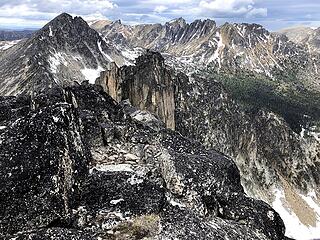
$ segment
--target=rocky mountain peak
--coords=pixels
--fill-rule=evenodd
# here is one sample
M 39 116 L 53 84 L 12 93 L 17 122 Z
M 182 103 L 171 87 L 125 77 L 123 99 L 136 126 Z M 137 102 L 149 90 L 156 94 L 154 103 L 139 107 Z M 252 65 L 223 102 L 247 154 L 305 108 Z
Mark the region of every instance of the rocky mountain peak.
M 165 68 L 165 60 L 162 55 L 158 52 L 150 51 L 152 50 L 147 50 L 146 53 L 140 56 L 136 59 L 136 66 L 140 67 L 144 67 L 148 66 L 152 68 L 157 67 Z
M 214 20 L 210 19 L 205 19 L 204 21 L 203 19 L 204 26 L 211 27 L 212 28 L 216 27 L 216 22 Z
M 123 26 L 122 22 L 119 18 L 118 20 L 113 21 L 110 23 L 105 25 L 103 29 L 104 30 L 106 30 L 114 28 L 118 28 Z
M 177 25 L 181 27 L 185 27 L 187 24 L 185 20 L 185 18 L 184 20 L 181 16 L 180 18 L 174 19 L 166 23 L 166 25 L 173 25 L 177 26 Z
M 240 38 L 241 40 L 246 42 L 250 45 L 249 41 L 253 44 L 257 43 L 259 39 L 266 41 L 270 34 L 269 31 L 264 28 L 260 25 L 256 24 L 252 24 L 244 23 L 240 24 L 234 23 L 236 24 L 225 24 L 221 27 L 221 31 L 227 39 L 228 38 L 231 43 L 233 39 L 236 42 L 238 42 Z M 255 40 L 252 43 L 251 40 Z
M 56 17 L 52 20 L 51 19 L 51 24 L 54 24 L 56 22 L 61 22 L 65 23 L 70 22 L 74 19 L 70 14 L 66 13 L 62 13 Z M 75 17 L 78 18 L 80 17 Z
M 112 24 L 117 25 L 121 25 L 122 23 L 123 22 L 119 19 L 117 20 L 112 22 Z
M 108 43 L 80 17 L 73 17 L 69 14 L 63 13 L 51 21 L 36 33 L 29 39 L 18 44 L 9 52 L 11 60 L 7 61 L 6 53 L 0 56 L 0 74 L 3 78 L 0 84 L 0 92 L 3 94 L 16 94 L 20 92 L 28 92 L 39 91 L 56 86 L 65 86 L 75 82 L 80 82 L 87 80 L 94 83 L 101 71 L 105 70 L 110 62 L 115 61 L 120 65 L 124 62 L 124 58 L 119 50 Z M 17 67 L 22 70 L 12 79 L 11 74 Z M 26 56 L 21 60 L 20 56 Z M 2 75 L 1 71 L 7 71 Z M 8 81 L 7 76 L 11 81 Z
M 314 30 L 312 28 L 304 26 L 297 26 L 289 28 L 288 28 L 280 30 L 281 31 L 276 32 L 277 34 L 284 35 L 288 37 L 290 41 L 292 41 L 298 44 L 301 44 L 305 39 L 306 38 L 311 35 Z
M 109 20 L 103 19 L 105 20 L 98 20 L 88 21 L 89 26 L 94 29 L 98 31 L 102 31 L 102 28 L 103 30 L 106 26 L 111 24 L 112 22 L 113 21 Z
M 36 37 L 35 41 L 54 40 L 58 41 L 58 45 L 61 45 L 63 42 L 72 41 L 76 39 L 79 40 L 83 37 L 87 40 L 92 38 L 99 39 L 99 34 L 89 27 L 88 23 L 80 17 L 74 17 L 74 18 L 70 15 L 66 13 L 62 13 L 47 24 L 40 30 L 36 33 Z

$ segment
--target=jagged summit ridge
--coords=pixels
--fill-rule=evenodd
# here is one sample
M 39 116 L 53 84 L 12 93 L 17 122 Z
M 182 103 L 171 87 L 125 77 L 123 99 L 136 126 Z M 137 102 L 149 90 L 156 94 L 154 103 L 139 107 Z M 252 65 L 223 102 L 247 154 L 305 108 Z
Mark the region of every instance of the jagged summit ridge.
M 238 23 L 226 23 L 221 26 L 217 26 L 213 20 L 196 20 L 191 23 L 187 23 L 182 17 L 171 21 L 163 25 L 159 24 L 147 24 L 131 26 L 121 24 L 115 25 L 107 25 L 100 31 L 109 42 L 114 42 L 121 45 L 125 49 L 132 49 L 140 47 L 147 49 L 151 49 L 163 53 L 168 61 L 172 61 L 174 66 L 182 69 L 186 69 L 190 72 L 210 66 L 218 69 L 222 68 L 237 72 L 238 70 L 250 72 L 263 75 L 272 78 L 276 78 L 278 74 L 286 75 L 286 73 L 291 72 L 300 79 L 303 75 L 306 82 L 305 86 L 311 89 L 319 89 L 320 85 L 318 80 L 319 76 L 315 74 L 320 66 L 320 62 L 319 57 L 312 56 L 308 49 L 296 44 L 292 42 L 285 36 L 270 32 L 262 26 L 258 24 Z

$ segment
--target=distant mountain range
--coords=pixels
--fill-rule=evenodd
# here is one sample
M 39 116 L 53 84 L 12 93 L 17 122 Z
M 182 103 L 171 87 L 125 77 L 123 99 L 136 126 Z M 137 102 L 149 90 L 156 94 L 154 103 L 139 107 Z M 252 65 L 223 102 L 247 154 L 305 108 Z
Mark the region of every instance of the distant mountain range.
M 30 38 L 35 31 L 36 30 L 1 30 L 0 28 L 0 41 L 10 41 L 17 40 L 25 38 Z

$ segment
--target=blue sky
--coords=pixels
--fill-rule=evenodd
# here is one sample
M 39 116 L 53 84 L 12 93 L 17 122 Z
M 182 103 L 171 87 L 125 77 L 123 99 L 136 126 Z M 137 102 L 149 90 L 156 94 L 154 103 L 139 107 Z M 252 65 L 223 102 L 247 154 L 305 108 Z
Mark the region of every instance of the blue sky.
M 63 12 L 67 12 L 74 15 L 79 15 L 88 20 L 106 18 L 112 20 L 120 19 L 125 23 L 131 24 L 146 23 L 164 23 L 174 18 L 183 17 L 189 22 L 198 19 L 210 18 L 215 20 L 219 24 L 226 22 L 239 22 L 260 23 L 270 30 L 274 30 L 299 25 L 304 25 L 314 27 L 320 27 L 320 0 L 212 0 L 110 0 L 0 0 L 0 28 L 39 28 L 49 21 L 57 15 Z

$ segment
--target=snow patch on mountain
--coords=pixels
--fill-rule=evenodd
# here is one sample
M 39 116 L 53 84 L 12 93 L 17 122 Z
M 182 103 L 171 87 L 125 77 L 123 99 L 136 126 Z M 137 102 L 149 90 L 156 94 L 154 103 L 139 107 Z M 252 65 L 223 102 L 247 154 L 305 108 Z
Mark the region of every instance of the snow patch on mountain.
M 122 56 L 131 61 L 133 61 L 137 58 L 142 54 L 143 50 L 142 48 L 134 48 L 133 50 L 129 49 L 123 49 L 121 52 Z
M 16 40 L 12 41 L 0 41 L 0 51 L 3 50 L 3 51 L 6 50 L 19 43 L 21 40 Z
M 98 41 L 97 43 L 99 50 L 108 61 L 113 62 L 113 60 L 108 54 L 104 52 L 101 45 L 101 41 Z
M 89 81 L 91 84 L 95 84 L 95 80 L 99 77 L 101 72 L 105 70 L 105 69 L 100 66 L 96 69 L 91 69 L 87 68 L 81 69 L 81 73 L 84 75 L 85 79 Z
M 49 27 L 49 36 L 52 37 L 53 35 L 52 29 L 50 25 Z
M 67 67 L 68 63 L 63 56 L 63 54 L 58 52 L 56 53 L 54 53 L 51 57 L 50 55 L 48 60 L 50 65 L 50 69 L 52 73 L 56 74 L 58 69 L 58 66 L 62 64 Z
M 132 165 L 128 164 L 111 164 L 107 165 L 101 164 L 102 165 L 97 165 L 93 168 L 89 170 L 90 173 L 94 172 L 92 171 L 95 170 L 105 172 L 133 172 Z
M 214 53 L 209 59 L 208 63 L 210 63 L 214 61 L 217 61 L 218 65 L 219 63 L 219 68 L 221 68 L 221 63 L 220 52 L 225 46 L 223 42 L 223 39 L 220 33 L 218 31 L 216 34 L 216 38 L 212 39 L 217 42 L 217 47 Z
M 304 240 L 315 239 L 320 237 L 319 228 L 320 230 L 320 206 L 317 199 L 316 194 L 313 192 L 308 193 L 306 197 L 305 195 L 299 194 L 302 199 L 306 202 L 311 209 L 313 209 L 316 215 L 316 226 L 307 226 L 302 223 L 292 209 L 289 208 L 284 191 L 281 189 L 275 189 L 274 193 L 275 199 L 272 206 L 280 215 L 284 222 L 286 226 L 286 236 L 293 237 L 298 240 Z

